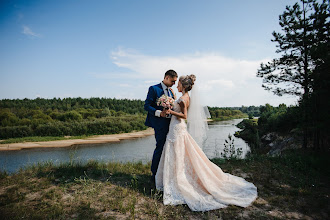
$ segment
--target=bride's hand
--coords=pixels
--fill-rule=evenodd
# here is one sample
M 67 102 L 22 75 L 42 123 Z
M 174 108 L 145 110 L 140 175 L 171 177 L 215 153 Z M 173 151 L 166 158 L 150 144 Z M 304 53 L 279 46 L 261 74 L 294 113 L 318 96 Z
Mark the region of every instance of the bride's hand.
M 168 109 L 166 112 L 167 115 L 172 114 L 172 110 Z
M 160 114 L 161 117 L 166 117 L 167 113 L 166 109 L 163 109 L 161 113 Z

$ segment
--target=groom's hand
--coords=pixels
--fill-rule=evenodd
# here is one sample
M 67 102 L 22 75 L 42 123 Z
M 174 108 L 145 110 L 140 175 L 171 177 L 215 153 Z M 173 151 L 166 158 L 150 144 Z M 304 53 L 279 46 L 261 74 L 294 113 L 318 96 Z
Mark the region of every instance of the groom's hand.
M 166 109 L 163 109 L 163 110 L 160 114 L 161 117 L 166 117 Z

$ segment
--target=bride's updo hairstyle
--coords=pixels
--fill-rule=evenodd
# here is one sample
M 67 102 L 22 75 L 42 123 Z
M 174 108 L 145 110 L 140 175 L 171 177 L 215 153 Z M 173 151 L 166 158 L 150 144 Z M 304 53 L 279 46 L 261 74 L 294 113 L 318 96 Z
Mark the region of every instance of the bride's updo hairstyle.
M 182 76 L 180 77 L 179 80 L 181 82 L 183 89 L 184 87 L 185 92 L 187 92 L 191 90 L 193 86 L 196 79 L 196 76 L 194 74 L 190 74 L 192 75 Z

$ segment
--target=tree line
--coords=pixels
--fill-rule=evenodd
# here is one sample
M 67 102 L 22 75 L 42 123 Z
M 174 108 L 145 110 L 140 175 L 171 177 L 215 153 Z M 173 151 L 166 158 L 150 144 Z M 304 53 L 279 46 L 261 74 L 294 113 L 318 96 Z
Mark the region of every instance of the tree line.
M 112 134 L 126 132 L 130 132 L 134 130 L 143 130 L 147 128 L 144 124 L 146 111 L 143 108 L 143 101 L 137 100 L 102 98 L 92 98 L 88 99 L 78 98 L 66 98 L 62 99 L 58 98 L 48 99 L 36 98 L 38 99 L 13 99 L 15 100 L 6 99 L 0 100 L 0 139 L 34 136 L 73 136 L 84 135 L 107 134 Z
M 231 107 L 228 109 L 238 110 L 242 112 L 243 113 L 247 114 L 250 117 L 248 118 L 259 117 L 260 115 L 260 108 L 263 106 L 257 106 L 251 105 L 253 106 L 247 106 L 235 107 Z
M 144 101 L 140 100 L 136 100 L 104 98 L 87 98 L 66 98 L 62 99 L 58 98 L 48 99 L 39 98 L 33 99 L 4 99 L 0 100 L 0 139 L 34 136 L 72 136 L 102 134 L 111 134 L 125 132 L 129 132 L 135 130 L 143 130 L 147 128 L 144 124 L 145 118 L 147 113 L 144 109 Z M 247 114 L 242 113 L 239 109 L 244 108 L 247 113 L 248 109 L 255 110 L 255 107 L 243 107 L 229 108 L 208 107 L 213 120 L 226 120 L 234 118 L 238 118 L 247 117 Z
M 66 111 L 80 109 L 103 109 L 107 108 L 116 111 L 116 112 L 121 111 L 130 114 L 140 113 L 142 114 L 146 113 L 143 107 L 145 101 L 139 100 L 122 99 L 110 98 L 100 98 L 96 97 L 88 98 L 83 98 L 79 97 L 75 98 L 69 98 L 60 98 L 46 99 L 42 98 L 30 99 L 4 99 L 0 100 L 0 108 L 13 108 L 20 109 L 18 108 L 35 109 L 41 109 L 46 110 L 48 109 L 62 111 Z
M 301 130 L 303 135 L 303 145 L 305 148 L 312 143 L 314 149 L 326 149 L 330 144 L 330 113 L 330 102 L 328 101 L 330 96 L 330 32 L 330 8 L 328 0 L 319 1 L 315 0 L 302 0 L 291 6 L 287 6 L 284 12 L 279 17 L 279 23 L 282 29 L 281 32 L 273 32 L 273 37 L 272 41 L 276 43 L 277 48 L 276 52 L 280 56 L 265 64 L 261 63 L 257 76 L 263 78 L 263 87 L 277 95 L 281 96 L 287 94 L 299 97 L 299 103 L 296 109 L 294 109 L 295 113 L 300 119 L 296 124 L 296 128 Z
M 221 120 L 228 120 L 236 118 L 240 118 L 249 117 L 247 116 L 249 115 L 245 114 L 236 108 L 226 107 L 228 108 L 212 107 L 208 107 L 212 120 L 216 120 L 214 121 Z

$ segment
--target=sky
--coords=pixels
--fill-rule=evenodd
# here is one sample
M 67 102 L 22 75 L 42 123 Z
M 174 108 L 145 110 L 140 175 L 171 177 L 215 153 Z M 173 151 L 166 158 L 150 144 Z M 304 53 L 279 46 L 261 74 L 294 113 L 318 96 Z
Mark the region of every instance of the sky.
M 196 81 L 203 104 L 210 106 L 229 107 L 271 104 L 276 106 L 282 103 L 289 105 L 297 105 L 297 96 L 276 96 L 262 88 L 262 79 L 255 76 L 262 62 L 267 62 L 276 57 L 276 43 L 271 41 L 273 31 L 281 31 L 278 18 L 284 12 L 286 5 L 292 5 L 297 1 L 289 0 L 204 0 L 166 0 L 161 1 L 147 0 L 56 0 L 32 0 L 28 1 L 0 0 L 0 99 L 47 98 L 84 97 L 82 98 L 98 97 L 145 100 L 149 86 L 160 83 L 164 77 L 164 73 L 169 69 L 175 70 L 179 76 L 193 74 L 197 77 Z M 174 90 L 180 97 L 175 84 Z

